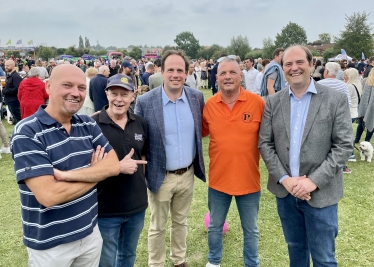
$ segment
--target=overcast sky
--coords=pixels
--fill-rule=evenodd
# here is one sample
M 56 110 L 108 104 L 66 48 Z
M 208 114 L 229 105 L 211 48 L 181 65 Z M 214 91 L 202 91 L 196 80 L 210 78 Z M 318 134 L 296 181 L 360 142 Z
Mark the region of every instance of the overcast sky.
M 91 45 L 95 45 L 97 41 L 103 46 L 126 47 L 130 45 L 174 45 L 175 36 L 184 31 L 191 31 L 203 46 L 215 44 L 225 46 L 229 45 L 231 37 L 240 35 L 247 36 L 251 47 L 262 47 L 262 39 L 269 37 L 273 39 L 290 21 L 298 24 L 306 30 L 308 41 L 314 41 L 318 39 L 318 34 L 326 32 L 336 37 L 344 29 L 345 19 L 345 14 L 350 15 L 354 12 L 374 11 L 374 0 L 355 1 L 351 0 L 256 0 L 201 0 L 197 1 L 145 0 L 122 1 L 118 0 L 100 1 L 78 0 L 31 0 L 0 0 L 0 46 L 4 46 L 10 38 L 13 46 L 20 38 L 25 46 L 31 38 L 35 46 L 41 44 L 65 48 L 71 45 L 78 45 L 79 36 L 86 37 L 90 40 Z M 374 22 L 373 12 L 370 16 L 370 21 Z

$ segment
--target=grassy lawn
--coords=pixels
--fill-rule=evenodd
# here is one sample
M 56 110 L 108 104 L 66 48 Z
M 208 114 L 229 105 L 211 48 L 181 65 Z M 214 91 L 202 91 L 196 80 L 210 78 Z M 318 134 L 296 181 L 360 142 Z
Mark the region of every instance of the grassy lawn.
M 374 266 L 374 256 L 373 252 L 374 236 L 371 232 L 374 219 L 373 210 L 374 204 L 374 163 L 358 162 L 347 163 L 353 173 L 345 175 L 345 195 L 339 204 L 339 234 L 337 238 L 337 258 L 340 266 L 353 267 L 361 267 Z M 3 154 L 0 160 L 0 192 L 0 267 L 18 267 L 27 266 L 27 253 L 22 241 L 22 229 L 20 213 L 19 193 L 15 178 L 11 156 Z M 266 190 L 267 172 L 265 165 L 261 160 L 260 166 L 261 172 L 262 193 L 258 224 L 260 231 L 259 255 L 262 266 L 268 267 L 281 266 L 288 266 L 288 259 L 287 250 L 276 209 L 274 196 Z M 195 192 L 188 223 L 188 246 L 187 261 L 191 267 L 205 266 L 207 259 L 207 232 L 203 221 L 205 215 L 208 211 L 207 204 L 207 185 L 195 178 Z M 224 246 L 222 266 L 243 266 L 242 248 L 243 240 L 239 217 L 234 200 L 227 218 L 230 227 L 224 238 Z M 137 253 L 136 267 L 147 267 L 147 235 L 149 216 L 147 212 L 145 226 L 140 238 Z M 208 171 L 209 158 L 207 154 L 209 138 L 204 138 L 205 163 Z M 3 120 L 5 126 L 10 134 L 13 127 Z M 211 94 L 211 90 L 203 90 L 206 100 Z M 355 150 L 356 158 L 359 159 L 359 151 Z M 166 266 L 173 266 L 168 259 Z

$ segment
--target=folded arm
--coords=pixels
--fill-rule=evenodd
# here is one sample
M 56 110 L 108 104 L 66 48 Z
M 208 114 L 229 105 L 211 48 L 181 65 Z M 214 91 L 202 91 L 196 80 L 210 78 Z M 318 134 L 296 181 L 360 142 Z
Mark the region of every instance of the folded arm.
M 112 176 L 117 176 L 120 171 L 120 166 L 118 158 L 114 150 L 113 149 L 107 153 L 106 157 L 101 160 L 95 164 L 89 167 L 76 170 L 62 171 L 55 169 L 54 170 L 55 179 L 60 181 L 77 182 L 82 182 L 95 183 L 105 179 Z

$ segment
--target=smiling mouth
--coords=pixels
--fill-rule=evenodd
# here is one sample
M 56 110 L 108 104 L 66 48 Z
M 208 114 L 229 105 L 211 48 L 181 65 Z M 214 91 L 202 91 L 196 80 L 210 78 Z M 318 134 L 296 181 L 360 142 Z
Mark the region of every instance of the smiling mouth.
M 115 107 L 119 107 L 119 108 L 124 106 L 125 105 L 113 104 Z
M 78 103 L 81 101 L 77 100 L 67 99 L 68 102 L 73 103 Z
M 301 73 L 294 73 L 289 75 L 292 77 L 296 77 L 301 75 Z

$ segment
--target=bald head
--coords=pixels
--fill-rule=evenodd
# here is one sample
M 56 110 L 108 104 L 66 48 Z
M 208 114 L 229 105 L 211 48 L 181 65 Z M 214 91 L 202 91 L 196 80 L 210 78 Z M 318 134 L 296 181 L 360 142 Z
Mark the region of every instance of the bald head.
M 103 75 L 107 77 L 109 76 L 110 72 L 109 73 L 109 68 L 105 65 L 103 65 L 99 67 L 99 69 L 98 73 Z
M 8 73 L 10 73 L 14 71 L 15 69 L 15 62 L 12 60 L 8 60 L 6 61 L 5 62 L 5 71 Z
M 46 83 L 46 90 L 49 95 L 49 104 L 44 110 L 53 118 L 63 124 L 66 123 L 70 123 L 71 118 L 83 105 L 86 95 L 86 79 L 85 75 L 79 67 L 69 64 L 67 65 L 63 64 L 54 68 L 50 78 Z
M 83 77 L 83 80 L 85 80 L 85 75 L 82 71 L 81 69 L 74 65 L 70 64 L 62 64 L 60 65 L 59 65 L 54 68 L 49 80 L 52 82 L 61 78 L 62 77 L 66 77 L 67 79 L 69 72 L 69 75 L 73 75 L 79 77 Z

